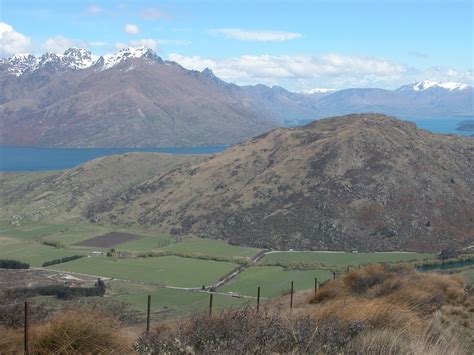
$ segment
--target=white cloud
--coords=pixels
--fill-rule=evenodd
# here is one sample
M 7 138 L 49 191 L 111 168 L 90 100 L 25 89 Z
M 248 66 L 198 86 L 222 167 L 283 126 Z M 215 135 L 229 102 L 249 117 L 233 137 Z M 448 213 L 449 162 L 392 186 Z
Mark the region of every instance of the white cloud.
M 124 28 L 125 32 L 129 34 L 135 35 L 139 33 L 140 31 L 139 27 L 137 25 L 131 24 L 126 24 Z
M 130 47 L 138 47 L 143 46 L 148 47 L 154 50 L 156 50 L 158 46 L 158 41 L 154 39 L 142 39 L 138 40 L 131 40 L 128 44 L 121 42 L 119 42 L 115 43 L 115 48 L 118 49 L 122 49 Z
M 97 15 L 104 11 L 103 10 L 102 8 L 96 5 L 93 4 L 89 6 L 88 5 L 87 12 L 88 13 L 92 15 Z
M 166 14 L 159 9 L 157 8 L 150 8 L 152 7 L 144 9 L 140 14 L 140 17 L 147 20 L 155 20 L 160 19 L 166 17 Z
M 30 38 L 14 30 L 12 26 L 4 22 L 0 22 L 0 56 L 9 56 L 14 54 L 23 53 L 29 52 L 31 50 L 32 42 Z
M 282 31 L 260 30 L 246 30 L 235 28 L 223 28 L 221 29 L 214 29 L 209 31 L 210 33 L 217 34 L 221 34 L 228 38 L 245 41 L 283 41 L 295 39 L 302 37 L 302 34 L 298 33 Z
M 48 52 L 57 53 L 62 53 L 69 48 L 73 47 L 84 48 L 88 48 L 90 44 L 85 41 L 80 41 L 72 39 L 67 38 L 63 36 L 59 35 L 54 37 L 49 38 L 45 41 L 43 45 L 43 49 Z
M 410 68 L 398 63 L 379 58 L 359 56 L 348 56 L 335 53 L 315 56 L 263 55 L 246 55 L 238 57 L 224 58 L 208 58 L 197 56 L 186 56 L 176 53 L 171 53 L 167 58 L 176 62 L 189 69 L 202 70 L 209 67 L 217 76 L 226 81 L 244 85 L 261 83 L 269 85 L 279 85 L 294 91 L 298 91 L 310 88 L 317 88 L 326 87 L 339 89 L 353 87 L 377 87 L 395 89 L 403 85 L 427 79 L 442 82 L 458 82 L 473 85 L 474 77 L 472 70 L 463 71 L 451 68 L 434 68 L 422 69 Z
M 169 54 L 169 59 L 177 62 L 189 69 L 202 70 L 207 67 L 213 70 L 217 76 L 225 80 L 245 84 L 265 83 L 276 84 L 286 81 L 307 81 L 323 79 L 325 82 L 329 77 L 333 81 L 346 81 L 366 80 L 384 78 L 395 78 L 405 73 L 407 69 L 402 65 L 376 58 L 353 56 L 346 56 L 335 54 L 328 54 L 320 56 L 296 56 L 282 55 L 278 56 L 266 55 L 246 55 L 239 57 L 219 59 L 203 58 L 199 56 L 185 56 L 175 53 Z

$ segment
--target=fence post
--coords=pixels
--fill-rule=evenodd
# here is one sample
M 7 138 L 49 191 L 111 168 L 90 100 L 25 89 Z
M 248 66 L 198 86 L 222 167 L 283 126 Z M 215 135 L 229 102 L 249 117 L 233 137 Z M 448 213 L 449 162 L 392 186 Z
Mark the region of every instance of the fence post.
M 318 288 L 318 281 L 317 277 L 315 277 L 314 282 L 314 289 L 315 295 L 316 295 Z
M 293 293 L 294 287 L 294 283 L 292 280 L 291 285 L 290 300 L 290 309 L 292 309 L 293 305 Z
M 24 306 L 24 354 L 27 355 L 29 354 L 29 346 L 28 342 L 29 334 L 29 310 L 28 303 L 29 302 L 25 301 Z
M 257 313 L 259 312 L 260 300 L 260 286 L 258 286 L 257 293 Z
M 332 271 L 333 275 L 333 280 L 337 279 L 336 278 L 336 272 L 334 271 Z
M 151 295 L 148 295 L 147 306 L 147 316 L 146 331 L 147 335 L 149 334 L 150 326 L 150 317 L 151 299 Z
M 213 300 L 213 295 L 214 294 L 210 293 L 209 304 L 209 318 L 212 314 L 212 310 Z

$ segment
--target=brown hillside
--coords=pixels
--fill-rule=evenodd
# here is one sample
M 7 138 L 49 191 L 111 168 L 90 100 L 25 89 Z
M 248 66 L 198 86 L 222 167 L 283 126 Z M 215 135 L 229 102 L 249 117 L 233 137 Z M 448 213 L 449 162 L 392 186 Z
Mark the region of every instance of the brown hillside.
M 378 114 L 359 114 L 321 120 L 303 127 L 288 129 L 277 129 L 202 161 L 179 166 L 116 195 L 90 205 L 84 213 L 87 218 L 123 225 L 136 224 L 149 228 L 165 229 L 175 234 L 194 234 L 200 236 L 229 239 L 233 243 L 262 247 L 310 249 L 409 250 L 437 250 L 441 247 L 467 245 L 474 241 L 474 140 L 455 136 L 437 135 L 418 129 L 415 124 Z

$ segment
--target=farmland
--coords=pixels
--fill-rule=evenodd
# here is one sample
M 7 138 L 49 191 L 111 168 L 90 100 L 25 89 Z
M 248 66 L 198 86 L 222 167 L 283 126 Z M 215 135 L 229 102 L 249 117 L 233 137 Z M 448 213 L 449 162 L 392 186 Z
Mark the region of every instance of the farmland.
M 212 284 L 225 274 L 234 269 L 237 265 L 232 263 L 203 260 L 173 256 L 162 256 L 164 257 L 119 259 L 100 257 L 85 258 L 58 265 L 52 265 L 49 269 L 86 274 L 97 275 L 105 277 L 116 278 L 158 284 L 183 287 L 199 287 Z
M 231 291 L 247 295 L 256 295 L 257 287 L 261 286 L 261 297 L 268 298 L 278 297 L 289 290 L 292 281 L 294 281 L 294 289 L 296 290 L 312 288 L 314 285 L 314 278 L 317 277 L 319 282 L 327 281 L 331 276 L 330 272 L 323 270 L 303 270 L 305 271 L 295 270 L 285 271 L 283 268 L 274 266 L 258 266 L 247 269 L 237 278 L 233 280 L 221 289 L 225 292 Z
M 349 266 L 367 265 L 373 263 L 388 262 L 415 261 L 434 258 L 434 254 L 403 252 L 385 252 L 363 253 L 331 252 L 320 252 L 304 251 L 302 252 L 297 251 L 293 252 L 273 252 L 266 255 L 261 259 L 260 264 L 265 265 L 278 265 L 286 267 L 306 267 L 340 269 Z
M 320 283 L 332 277 L 332 271 L 342 274 L 347 267 L 370 263 L 408 261 L 433 258 L 433 254 L 398 253 L 292 252 L 270 252 L 255 264 L 251 261 L 262 249 L 230 245 L 226 241 L 186 237 L 178 240 L 168 235 L 135 229 L 116 229 L 112 227 L 87 224 L 49 224 L 31 223 L 16 227 L 3 223 L 0 227 L 0 258 L 8 258 L 30 263 L 31 267 L 41 267 L 44 262 L 77 254 L 91 256 L 47 267 L 47 270 L 73 274 L 81 279 L 81 274 L 113 279 L 107 281 L 107 297 L 130 305 L 140 310 L 145 309 L 147 295 L 152 295 L 151 310 L 161 317 L 172 317 L 181 316 L 197 310 L 204 311 L 208 308 L 209 297 L 207 293 L 198 291 L 203 286 L 212 286 L 224 276 L 242 264 L 246 265 L 242 272 L 217 289 L 214 298 L 214 308 L 233 307 L 256 303 L 254 298 L 229 297 L 233 294 L 256 297 L 257 287 L 261 286 L 261 297 L 267 299 L 277 297 L 289 291 L 292 280 L 295 290 L 313 288 L 315 276 Z M 108 252 L 112 246 L 119 252 L 111 257 L 91 255 L 93 251 Z M 57 248 L 51 245 L 58 242 Z

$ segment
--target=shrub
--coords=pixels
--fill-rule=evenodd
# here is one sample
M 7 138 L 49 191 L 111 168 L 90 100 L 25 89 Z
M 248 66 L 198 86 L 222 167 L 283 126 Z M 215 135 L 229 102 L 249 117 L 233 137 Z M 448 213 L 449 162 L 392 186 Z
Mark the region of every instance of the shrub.
M 206 354 L 210 353 L 235 354 L 261 353 L 263 354 L 296 352 L 294 353 L 340 352 L 364 328 L 364 324 L 351 322 L 342 323 L 336 319 L 332 319 L 325 322 L 318 322 L 308 316 L 296 317 L 286 317 L 279 313 L 272 313 L 264 312 L 257 314 L 250 308 L 226 310 L 211 318 L 203 314 L 195 315 L 189 319 L 174 324 L 162 326 L 149 335 L 144 334 L 138 340 L 134 349 L 140 353 L 191 353 Z
M 64 248 L 64 246 L 61 242 L 55 241 L 50 241 L 44 240 L 40 242 L 42 243 L 42 244 L 56 248 L 61 249 L 59 248 Z
M 46 267 L 49 266 L 66 262 L 82 258 L 85 256 L 83 255 L 72 255 L 74 256 L 64 257 L 60 259 L 56 259 L 49 261 L 43 263 L 42 267 Z
M 30 297 L 34 297 L 39 295 L 44 296 L 55 296 L 59 299 L 71 299 L 77 297 L 90 297 L 97 296 L 102 297 L 105 293 L 105 287 L 69 287 L 61 285 L 50 285 L 48 286 L 42 286 L 29 288 L 25 288 L 9 289 L 5 291 L 5 298 L 11 300 L 16 300 L 25 299 Z
M 30 265 L 26 263 L 21 262 L 16 260 L 8 259 L 0 259 L 0 268 L 7 269 L 29 269 Z

